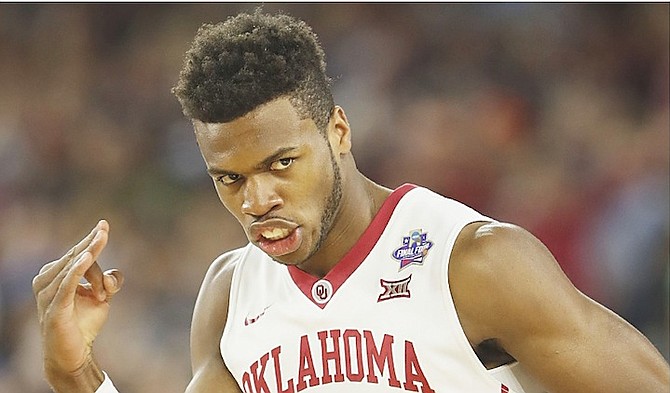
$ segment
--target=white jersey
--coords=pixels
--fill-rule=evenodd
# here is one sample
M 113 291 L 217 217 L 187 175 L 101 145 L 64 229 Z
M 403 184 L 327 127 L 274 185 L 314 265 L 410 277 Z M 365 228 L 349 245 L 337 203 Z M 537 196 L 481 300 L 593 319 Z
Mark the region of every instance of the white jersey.
M 484 368 L 468 342 L 457 317 L 448 283 L 447 268 L 454 242 L 464 226 L 475 221 L 492 221 L 464 205 L 420 187 L 404 184 L 390 195 L 360 239 L 338 264 L 323 278 L 314 277 L 296 268 L 279 264 L 251 244 L 236 252 L 238 260 L 233 274 L 227 323 L 220 344 L 221 353 L 226 365 L 244 393 L 400 392 L 445 393 L 518 393 L 531 391 L 514 376 L 514 369 L 505 366 L 492 372 Z

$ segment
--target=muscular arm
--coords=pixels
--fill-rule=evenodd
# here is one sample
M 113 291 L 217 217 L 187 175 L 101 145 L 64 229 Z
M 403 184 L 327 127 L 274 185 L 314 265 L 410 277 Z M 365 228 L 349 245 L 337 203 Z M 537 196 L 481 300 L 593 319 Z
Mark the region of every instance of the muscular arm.
M 234 266 L 233 253 L 228 253 L 221 257 L 212 264 L 202 284 L 195 306 L 191 331 L 191 357 L 193 377 L 187 388 L 185 393 L 208 393 L 213 392 L 236 393 L 240 392 L 237 384 L 225 365 L 220 353 L 220 340 L 223 332 L 227 317 L 230 288 Z
M 467 337 L 474 346 L 492 339 L 505 351 L 511 355 L 550 392 L 652 392 L 667 391 L 670 384 L 670 369 L 661 355 L 645 337 L 623 319 L 578 291 L 564 274 L 548 250 L 533 236 L 519 227 L 506 224 L 492 223 L 488 224 L 476 223 L 466 227 L 457 240 L 450 264 L 449 279 L 458 314 Z

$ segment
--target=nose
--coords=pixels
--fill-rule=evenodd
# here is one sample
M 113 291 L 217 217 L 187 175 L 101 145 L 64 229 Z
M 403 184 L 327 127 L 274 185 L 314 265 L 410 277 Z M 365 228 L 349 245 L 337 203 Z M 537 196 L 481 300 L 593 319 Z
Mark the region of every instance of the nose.
M 241 208 L 242 213 L 255 217 L 260 217 L 283 205 L 283 201 L 277 192 L 273 181 L 262 176 L 261 175 L 246 178 L 243 194 L 244 198 Z

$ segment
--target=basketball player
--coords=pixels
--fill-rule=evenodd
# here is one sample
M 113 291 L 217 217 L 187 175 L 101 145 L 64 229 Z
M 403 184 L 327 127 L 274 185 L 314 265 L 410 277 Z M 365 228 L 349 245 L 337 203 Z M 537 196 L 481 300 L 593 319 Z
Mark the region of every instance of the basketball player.
M 221 25 L 203 25 L 189 51 L 175 92 L 194 127 L 197 141 L 221 202 L 236 217 L 249 239 L 249 245 L 226 253 L 213 262 L 203 282 L 194 310 L 191 342 L 193 378 L 185 391 L 189 393 L 368 392 L 667 392 L 670 372 L 667 362 L 645 337 L 621 318 L 578 291 L 565 276 L 548 250 L 532 235 L 518 227 L 491 219 L 457 202 L 410 184 L 391 190 L 374 183 L 359 172 L 351 153 L 351 130 L 343 108 L 333 103 L 322 51 L 308 25 L 284 15 L 266 15 L 259 12 L 232 17 Z M 111 297 L 122 287 L 123 275 L 114 269 L 103 273 L 96 261 L 107 244 L 110 225 L 103 220 L 61 259 L 45 265 L 33 282 L 41 324 L 46 378 L 56 393 L 115 392 L 113 384 L 92 357 L 92 343 L 107 318 Z

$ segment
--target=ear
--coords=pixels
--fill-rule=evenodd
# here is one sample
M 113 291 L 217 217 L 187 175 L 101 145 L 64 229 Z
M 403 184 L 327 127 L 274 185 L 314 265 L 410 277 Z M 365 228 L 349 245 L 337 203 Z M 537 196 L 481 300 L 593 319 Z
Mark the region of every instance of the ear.
M 335 153 L 342 154 L 350 153 L 352 147 L 351 136 L 351 132 L 347 118 L 343 108 L 339 106 L 335 106 L 328 127 L 328 138 Z

